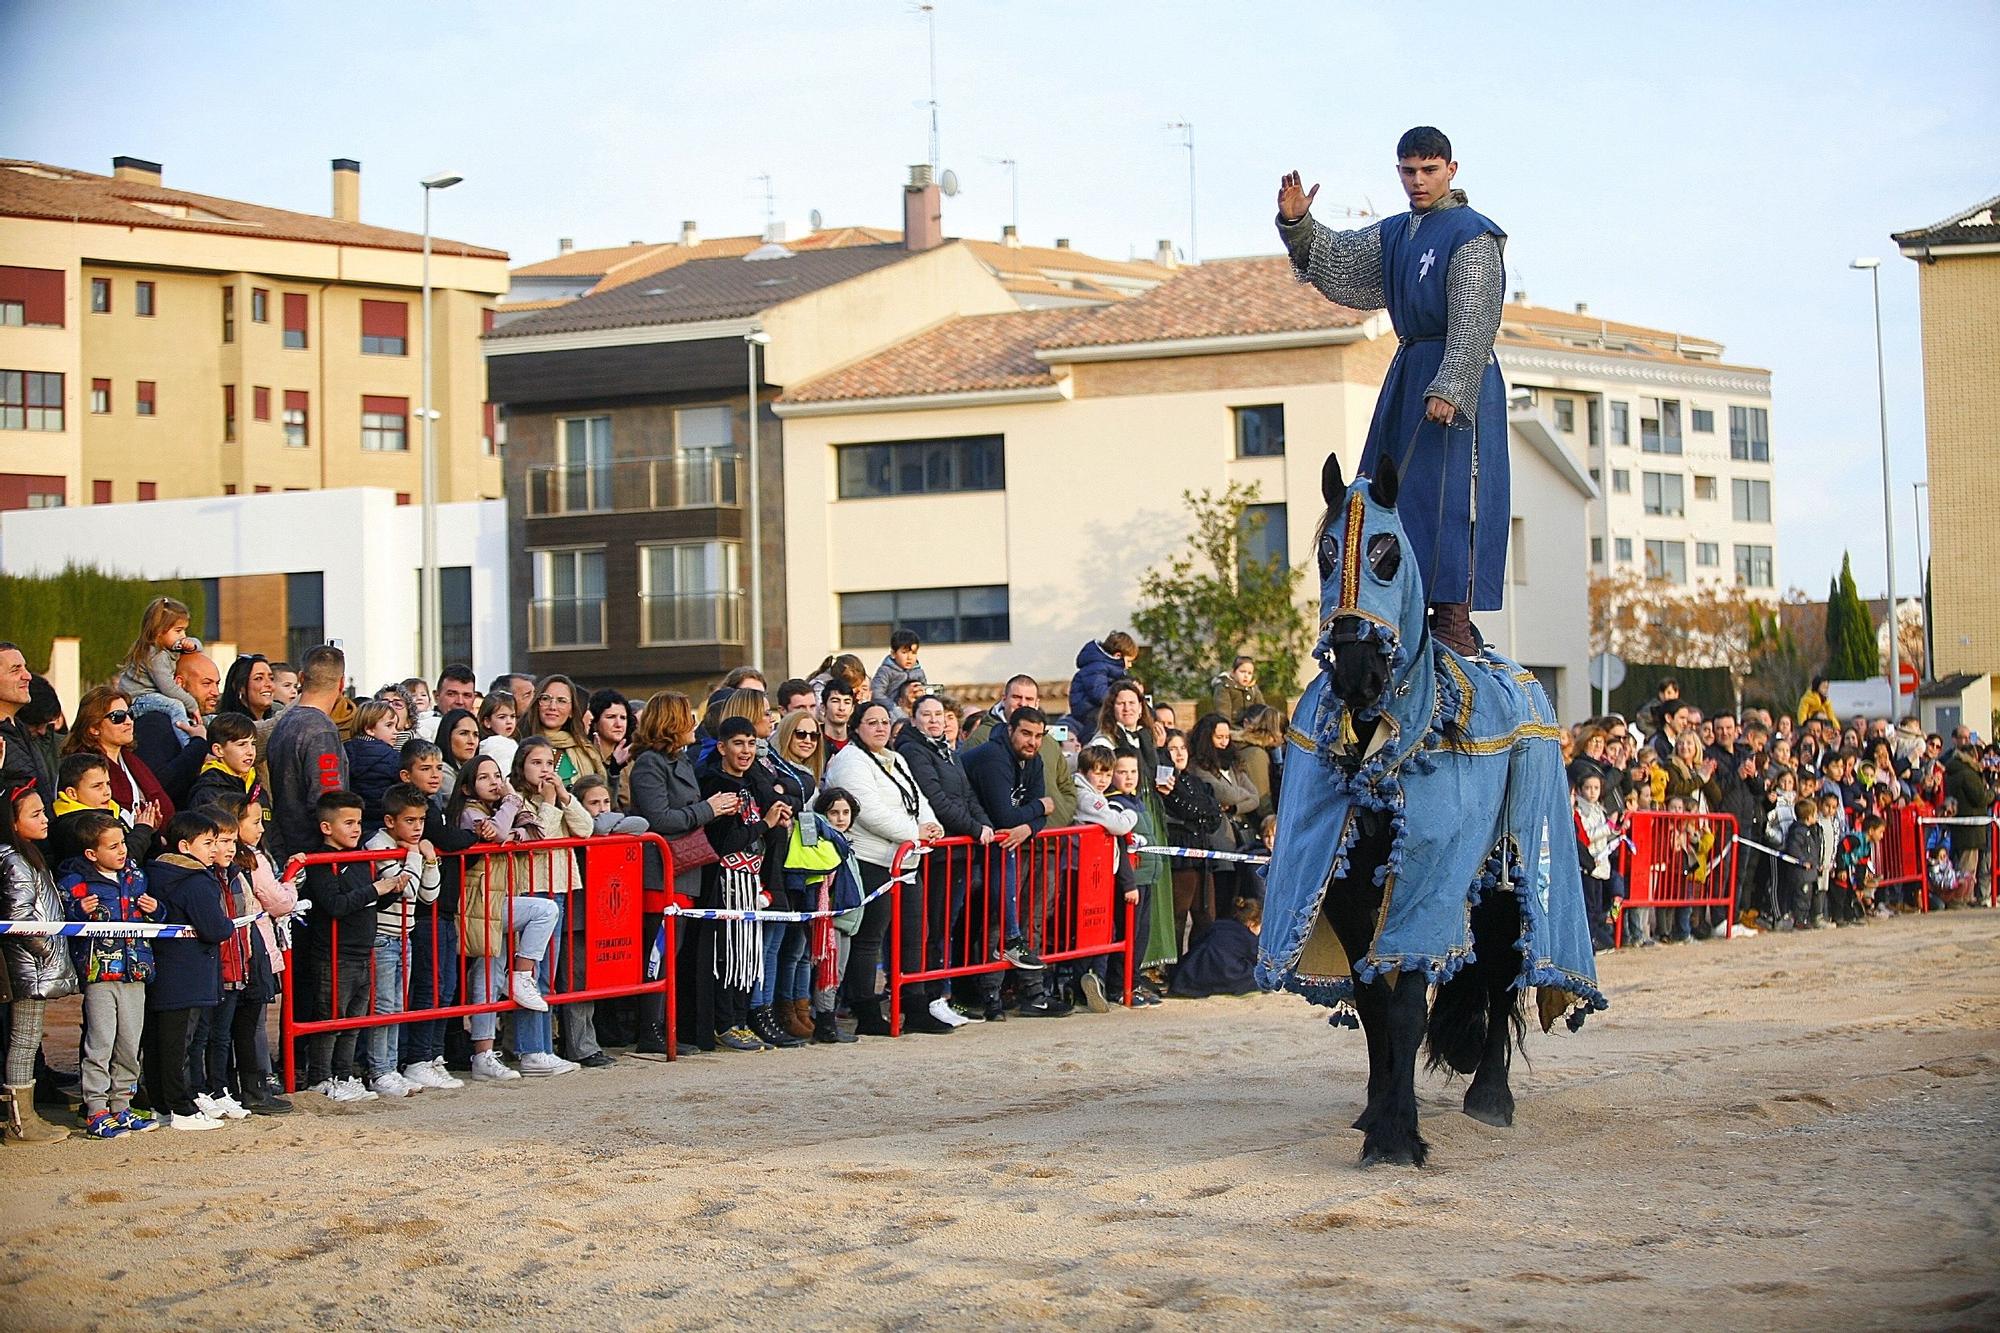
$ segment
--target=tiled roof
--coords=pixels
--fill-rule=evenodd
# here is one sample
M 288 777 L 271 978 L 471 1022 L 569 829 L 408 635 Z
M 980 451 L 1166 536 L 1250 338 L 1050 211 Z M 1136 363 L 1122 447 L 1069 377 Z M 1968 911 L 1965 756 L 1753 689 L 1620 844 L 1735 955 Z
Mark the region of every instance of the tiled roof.
M 514 268 L 513 276 L 528 278 L 569 277 L 594 277 L 602 279 L 593 290 L 603 290 L 643 278 L 693 260 L 741 256 L 765 242 L 760 235 L 711 237 L 689 247 L 677 241 L 635 243 L 628 245 L 575 251 Z M 901 242 L 901 233 L 866 227 L 839 227 L 822 229 L 783 243 L 791 250 L 800 251 Z
M 299 213 L 24 160 L 0 159 L 0 215 L 365 247 L 416 252 L 422 248 L 422 235 L 316 215 Z M 432 236 L 433 252 L 479 258 L 506 260 L 506 252 Z
M 988 268 L 1003 274 L 1055 271 L 1123 276 L 1156 284 L 1172 276 L 1174 271 L 1146 261 L 1121 261 L 1106 259 L 1069 248 L 1045 247 L 1028 245 L 1010 246 L 1000 242 L 967 239 L 963 242 Z
M 582 250 L 574 250 L 514 268 L 513 275 L 524 277 L 568 277 L 601 276 L 620 264 L 662 248 L 662 243 L 640 242 L 630 245 Z
M 1695 357 L 1676 352 L 1669 346 L 1620 339 L 1602 346 L 1582 345 L 1576 340 L 1551 336 L 1527 327 L 1504 321 L 1496 342 L 1496 350 L 1504 356 L 1510 348 L 1605 355 L 1631 359 L 1641 359 L 1681 365 L 1769 375 L 1768 368 L 1721 362 L 1714 356 Z
M 788 257 L 765 260 L 734 258 L 692 260 L 655 275 L 654 280 L 615 287 L 509 322 L 486 336 L 493 339 L 684 323 L 745 317 L 781 303 L 909 257 L 900 245 L 871 245 L 792 253 Z
M 2000 243 L 2000 196 L 1995 196 L 1929 226 L 1892 234 L 1891 239 L 1901 246 L 1949 247 L 1955 245 L 1987 244 Z
M 1052 309 L 957 317 L 866 360 L 787 389 L 782 400 L 788 403 L 819 402 L 1030 387 L 1055 383 L 1051 368 L 1036 358 L 1034 352 L 1045 339 L 1057 336 L 1078 321 L 1094 317 L 1096 309 Z
M 1714 346 L 1711 340 L 1655 328 L 1605 319 L 1587 312 L 1579 313 L 1509 301 L 1503 308 L 1503 324 L 1591 335 L 1614 334 L 1673 343 L 1678 338 L 1703 346 Z
M 1213 261 L 1178 271 L 1170 281 L 1118 304 L 1098 309 L 1093 316 L 1041 344 L 1050 349 L 1354 327 L 1366 322 L 1370 314 L 1330 302 L 1313 289 L 1295 281 L 1288 258 L 1273 256 Z

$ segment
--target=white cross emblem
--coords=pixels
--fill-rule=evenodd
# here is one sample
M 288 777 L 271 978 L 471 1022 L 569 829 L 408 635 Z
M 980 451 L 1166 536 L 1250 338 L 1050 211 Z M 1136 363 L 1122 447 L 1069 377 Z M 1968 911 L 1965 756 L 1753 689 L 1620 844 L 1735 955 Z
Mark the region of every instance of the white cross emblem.
M 1435 252 L 1434 248 L 1426 251 L 1420 258 L 1420 281 L 1425 279 L 1435 260 Z

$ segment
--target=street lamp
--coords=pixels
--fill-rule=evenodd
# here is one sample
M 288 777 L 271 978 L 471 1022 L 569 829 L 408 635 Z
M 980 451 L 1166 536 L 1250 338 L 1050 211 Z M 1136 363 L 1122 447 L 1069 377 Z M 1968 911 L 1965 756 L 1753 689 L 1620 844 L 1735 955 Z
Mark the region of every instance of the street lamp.
M 749 418 L 747 448 L 748 490 L 747 500 L 748 512 L 747 539 L 750 560 L 749 583 L 749 665 L 762 669 L 763 635 L 763 616 L 761 574 L 761 533 L 758 420 L 760 411 L 758 349 L 770 345 L 770 335 L 759 328 L 744 334 L 747 349 Z
M 423 193 L 421 403 L 422 441 L 422 562 L 420 580 L 420 672 L 426 680 L 435 683 L 442 669 L 440 586 L 436 545 L 437 465 L 434 437 L 435 414 L 432 403 L 432 291 L 430 275 L 431 243 L 431 195 L 435 191 L 449 188 L 463 181 L 461 175 L 439 173 L 420 180 Z
M 1878 388 L 1878 411 L 1882 461 L 1889 640 L 1888 679 L 1889 687 L 1889 721 L 1896 721 L 1900 712 L 1900 658 L 1895 578 L 1894 534 L 1889 447 L 1886 418 L 1886 399 L 1879 287 L 1879 258 L 1857 258 L 1851 262 L 1850 269 L 1869 271 L 1873 295 Z

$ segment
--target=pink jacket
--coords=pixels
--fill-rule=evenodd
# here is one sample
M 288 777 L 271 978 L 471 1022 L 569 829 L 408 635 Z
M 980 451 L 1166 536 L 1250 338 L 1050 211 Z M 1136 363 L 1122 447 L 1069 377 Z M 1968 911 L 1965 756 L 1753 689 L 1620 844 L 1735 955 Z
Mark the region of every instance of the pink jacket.
M 255 864 L 250 877 L 251 889 L 256 903 L 243 905 L 244 911 L 259 908 L 268 915 L 255 923 L 262 937 L 275 974 L 284 970 L 284 955 L 280 948 L 274 922 L 286 920 L 296 908 L 298 900 L 297 889 L 279 878 L 271 857 L 260 846 L 254 850 Z

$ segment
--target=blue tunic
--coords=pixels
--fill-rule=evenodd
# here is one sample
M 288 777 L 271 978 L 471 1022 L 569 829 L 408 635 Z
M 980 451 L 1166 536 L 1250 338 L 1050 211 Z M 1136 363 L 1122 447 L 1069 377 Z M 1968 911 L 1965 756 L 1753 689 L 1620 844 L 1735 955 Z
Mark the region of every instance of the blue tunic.
M 1505 388 L 1496 362 L 1489 354 L 1473 423 L 1447 427 L 1425 420 L 1425 392 L 1442 364 L 1449 309 L 1445 277 L 1458 246 L 1481 233 L 1504 238 L 1502 229 L 1467 206 L 1426 212 L 1414 239 L 1409 235 L 1410 213 L 1390 217 L 1379 226 L 1386 307 L 1401 345 L 1385 377 L 1360 465 L 1362 475 L 1376 475 L 1384 451 L 1396 463 L 1402 483 L 1398 510 L 1432 602 L 1469 602 L 1475 611 L 1501 608 L 1510 516 Z

